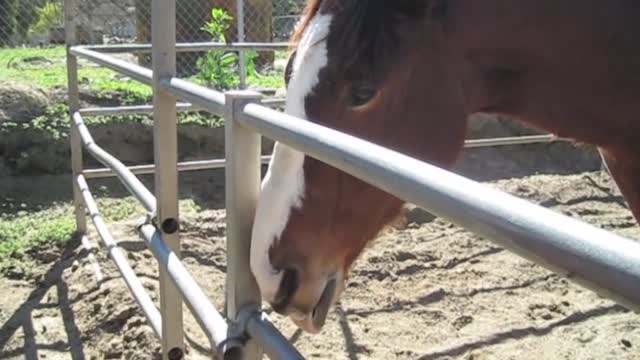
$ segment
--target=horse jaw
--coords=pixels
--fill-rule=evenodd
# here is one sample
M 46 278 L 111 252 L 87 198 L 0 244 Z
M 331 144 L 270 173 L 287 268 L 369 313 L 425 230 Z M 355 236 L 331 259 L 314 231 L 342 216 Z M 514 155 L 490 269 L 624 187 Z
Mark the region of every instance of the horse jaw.
M 277 243 L 287 224 L 292 209 L 301 207 L 305 190 L 303 164 L 305 155 L 281 143 L 276 142 L 267 173 L 262 183 L 261 193 L 258 201 L 252 234 L 250 262 L 252 271 L 260 288 L 262 298 L 267 301 L 273 301 L 279 288 L 283 275 L 281 270 L 274 268 L 269 259 L 269 249 Z M 326 40 L 332 19 L 331 15 L 317 15 L 312 21 L 303 36 L 298 47 L 287 92 L 286 113 L 306 120 L 305 100 L 319 81 L 319 73 L 328 63 Z M 304 72 L 300 70 L 304 64 Z

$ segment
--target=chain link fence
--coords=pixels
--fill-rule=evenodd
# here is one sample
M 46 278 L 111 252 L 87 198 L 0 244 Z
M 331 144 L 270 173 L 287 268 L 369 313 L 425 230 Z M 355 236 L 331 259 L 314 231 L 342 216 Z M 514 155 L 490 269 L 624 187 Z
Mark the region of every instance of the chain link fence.
M 212 9 L 222 9 L 228 17 L 222 22 L 229 27 L 223 32 L 225 41 L 266 42 L 286 42 L 297 22 L 307 0 L 177 0 L 177 15 L 176 22 L 178 42 L 196 42 L 221 40 L 205 29 L 218 26 L 221 20 L 212 15 Z M 78 43 L 85 44 L 149 43 L 151 39 L 151 0 L 75 0 Z M 0 0 L 0 49 L 28 47 L 32 48 L 60 46 L 64 44 L 63 0 Z M 197 53 L 182 53 L 178 55 L 178 74 L 183 77 L 195 79 L 223 89 L 241 86 L 238 74 L 240 60 L 234 55 L 201 52 Z M 248 66 L 247 86 L 258 89 L 277 88 L 282 85 L 280 80 L 285 54 L 269 52 L 258 53 L 250 51 L 245 54 L 245 62 Z M 150 66 L 150 54 L 137 54 L 133 59 L 143 66 Z
M 53 42 L 59 42 L 56 31 L 62 27 L 63 20 L 62 13 L 62 7 L 59 1 L 55 1 L 47 2 L 39 0 L 31 0 L 27 1 L 19 0 L 0 0 L 0 47 L 15 47 L 25 45 L 35 45 Z M 51 36 L 48 31 L 51 30 Z
M 8 48 L 56 45 L 64 44 L 64 12 L 62 0 L 0 0 L 0 47 Z M 77 4 L 76 15 L 77 28 L 79 42 L 85 44 L 94 44 L 127 42 L 134 42 L 137 36 L 136 29 L 136 8 L 133 0 L 79 0 Z M 147 14 L 143 19 L 151 17 Z

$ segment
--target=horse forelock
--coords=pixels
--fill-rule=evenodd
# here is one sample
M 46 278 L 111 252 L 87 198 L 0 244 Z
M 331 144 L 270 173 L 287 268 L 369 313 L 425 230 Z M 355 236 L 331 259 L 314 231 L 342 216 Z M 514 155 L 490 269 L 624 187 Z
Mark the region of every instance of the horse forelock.
M 380 0 L 345 0 L 341 1 L 325 0 L 310 0 L 307 4 L 304 12 L 290 40 L 291 46 L 297 46 L 302 36 L 314 17 L 320 13 L 326 12 L 335 14 L 328 40 L 330 46 L 349 56 L 336 56 L 335 61 L 335 66 L 348 74 L 355 73 L 356 77 L 365 71 L 371 74 L 381 74 L 392 61 L 400 42 L 399 25 L 405 22 L 422 18 L 432 1 L 418 0 L 400 0 L 396 1 Z
M 299 42 L 312 20 L 319 11 L 323 0 L 309 0 L 306 5 L 301 18 L 294 30 L 290 38 L 290 44 L 295 47 Z

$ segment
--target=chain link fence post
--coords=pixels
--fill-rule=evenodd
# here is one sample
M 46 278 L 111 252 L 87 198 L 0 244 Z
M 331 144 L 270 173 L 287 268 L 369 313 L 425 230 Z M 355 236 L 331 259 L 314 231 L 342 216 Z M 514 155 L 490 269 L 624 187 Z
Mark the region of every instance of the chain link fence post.
M 237 0 L 237 24 L 238 42 L 245 42 L 246 37 L 245 32 L 245 25 L 244 0 Z M 245 51 L 241 50 L 239 52 L 239 71 L 240 85 L 239 85 L 241 89 L 246 89 L 247 85 L 247 80 L 246 55 Z

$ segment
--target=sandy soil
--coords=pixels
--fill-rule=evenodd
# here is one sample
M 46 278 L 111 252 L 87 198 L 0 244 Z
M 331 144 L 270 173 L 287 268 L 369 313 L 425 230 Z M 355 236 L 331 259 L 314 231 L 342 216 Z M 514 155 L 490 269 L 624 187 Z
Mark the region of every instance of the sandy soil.
M 418 211 L 411 215 L 412 222 L 384 233 L 358 262 L 343 298 L 331 314 L 325 330 L 317 336 L 302 334 L 287 320 L 272 313 L 272 318 L 307 358 L 338 359 L 519 359 L 640 359 L 640 316 L 575 285 L 472 234 L 439 219 L 433 220 Z M 102 251 L 88 251 L 80 246 L 61 251 L 42 251 L 36 277 L 25 278 L 0 278 L 0 359 L 148 359 L 157 357 L 159 345 L 114 268 Z M 640 239 L 640 231 L 608 176 L 601 173 L 586 173 L 572 176 L 538 176 L 494 182 L 490 185 L 623 235 Z M 224 210 L 210 210 L 184 220 L 183 261 L 217 306 L 221 309 L 225 273 Z M 156 263 L 128 223 L 113 224 L 111 228 L 145 285 L 154 295 L 158 288 Z M 189 359 L 207 358 L 208 344 L 186 310 Z M 105 279 L 98 284 L 90 253 L 94 254 Z M 89 238 L 96 244 L 98 240 L 93 232 Z

